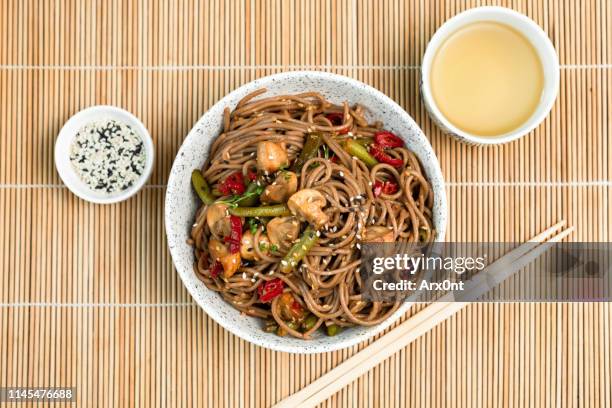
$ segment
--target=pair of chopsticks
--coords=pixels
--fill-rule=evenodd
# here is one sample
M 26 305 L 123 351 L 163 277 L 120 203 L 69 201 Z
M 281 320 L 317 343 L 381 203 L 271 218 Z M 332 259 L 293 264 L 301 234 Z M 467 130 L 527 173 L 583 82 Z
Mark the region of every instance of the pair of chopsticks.
M 274 407 L 313 407 L 322 402 L 386 359 L 465 307 L 470 302 L 447 302 L 453 298 L 446 296 L 428 306 L 358 353 L 348 359 L 309 385 L 279 403 Z M 506 254 L 485 268 L 475 276 L 469 289 L 469 295 L 474 298 L 487 292 L 491 287 L 492 282 L 500 283 L 533 261 L 548 250 L 554 242 L 560 242 L 573 231 L 573 227 L 565 228 L 565 221 L 561 221 Z M 532 243 L 542 243 L 536 246 Z

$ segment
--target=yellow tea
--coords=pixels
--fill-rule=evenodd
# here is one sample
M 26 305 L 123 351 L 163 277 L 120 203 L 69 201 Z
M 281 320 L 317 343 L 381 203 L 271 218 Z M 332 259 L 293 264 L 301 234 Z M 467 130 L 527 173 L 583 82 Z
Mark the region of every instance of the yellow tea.
M 544 82 L 542 65 L 536 50 L 528 39 L 508 25 L 490 21 L 483 21 L 470 24 L 453 33 L 442 44 L 433 59 L 430 74 L 431 91 L 436 104 L 444 116 L 456 127 L 468 133 L 480 136 L 499 136 L 517 129 L 527 121 L 536 109 L 540 101 Z

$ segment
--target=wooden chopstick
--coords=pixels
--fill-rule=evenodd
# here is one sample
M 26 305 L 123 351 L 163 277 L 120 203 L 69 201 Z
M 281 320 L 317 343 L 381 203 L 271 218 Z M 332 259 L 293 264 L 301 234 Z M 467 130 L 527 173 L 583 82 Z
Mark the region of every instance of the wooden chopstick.
M 436 301 L 364 349 L 299 391 L 280 402 L 274 407 L 314 407 L 380 363 L 468 305 L 470 302 L 452 302 Z M 472 294 L 485 293 L 489 290 L 491 275 L 491 270 L 500 272 L 500 266 L 508 263 L 501 259 L 511 260 L 512 268 L 503 268 L 498 279 L 504 280 L 514 273 L 530 263 L 549 249 L 552 242 L 558 242 L 567 237 L 573 230 L 573 226 L 553 236 L 554 232 L 565 226 L 565 222 L 561 221 L 510 252 L 494 262 L 473 278 L 478 282 L 471 288 Z M 543 244 L 534 247 L 533 242 Z M 479 276 L 487 272 L 488 276 Z

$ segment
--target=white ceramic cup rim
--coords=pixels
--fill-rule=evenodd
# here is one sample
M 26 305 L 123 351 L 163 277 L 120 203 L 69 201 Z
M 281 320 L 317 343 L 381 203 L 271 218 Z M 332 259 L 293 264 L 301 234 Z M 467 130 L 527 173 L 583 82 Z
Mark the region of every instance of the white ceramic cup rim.
M 64 125 L 60 131 L 56 140 L 54 153 L 56 169 L 63 183 L 76 195 L 84 200 L 99 204 L 110 204 L 124 201 L 137 193 L 147 182 L 152 172 L 154 160 L 154 146 L 150 134 L 142 122 L 135 116 L 126 110 L 110 105 L 98 105 L 83 109 L 72 116 Z M 69 148 L 78 130 L 95 120 L 106 118 L 116 119 L 133 127 L 142 139 L 146 155 L 146 161 L 143 173 L 133 185 L 125 190 L 108 195 L 104 195 L 94 191 L 78 176 L 69 159 Z
M 540 26 L 528 17 L 508 8 L 492 6 L 474 8 L 458 14 L 447 21 L 439 28 L 429 42 L 424 56 L 421 70 L 422 88 L 422 95 L 429 113 L 454 136 L 461 140 L 474 144 L 487 145 L 493 145 L 505 143 L 515 140 L 527 134 L 540 124 L 546 117 L 552 108 L 557 96 L 559 87 L 559 60 L 553 44 Z M 441 112 L 436 104 L 431 91 L 430 82 L 430 72 L 432 62 L 441 44 L 452 34 L 464 26 L 477 21 L 497 21 L 511 26 L 525 36 L 535 47 L 543 66 L 545 83 L 540 102 L 535 112 L 523 125 L 516 129 L 500 136 L 486 137 L 471 134 L 460 129 L 451 123 Z

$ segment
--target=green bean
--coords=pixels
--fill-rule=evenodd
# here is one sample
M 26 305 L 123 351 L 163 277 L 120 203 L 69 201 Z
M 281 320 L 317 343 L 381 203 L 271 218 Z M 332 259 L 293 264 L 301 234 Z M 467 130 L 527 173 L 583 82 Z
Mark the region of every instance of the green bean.
M 344 145 L 345 149 L 350 155 L 355 157 L 363 162 L 370 168 L 374 166 L 379 163 L 368 151 L 364 146 L 357 142 L 353 140 L 347 140 Z
M 306 162 L 317 155 L 319 148 L 323 142 L 322 134 L 318 133 L 309 133 L 306 138 L 306 140 L 299 156 L 293 164 L 292 169 L 294 172 L 299 173 Z
M 275 217 L 288 216 L 292 214 L 286 204 L 279 204 L 271 206 L 249 207 L 243 207 L 229 208 L 228 210 L 231 215 L 242 217 Z
M 315 231 L 308 227 L 303 233 L 299 241 L 295 243 L 281 262 L 280 271 L 287 274 L 297 267 L 298 264 L 316 244 L 318 240 L 318 237 Z
M 192 184 L 194 189 L 202 202 L 208 205 L 212 204 L 215 200 L 215 198 L 211 192 L 210 188 L 200 170 L 196 169 L 192 172 L 191 178 Z
M 341 330 L 341 328 L 335 324 L 330 324 L 332 325 L 327 326 L 326 330 L 328 336 L 334 336 L 338 334 Z
M 370 145 L 374 142 L 374 139 L 371 137 L 358 137 L 355 139 L 353 139 L 355 142 L 367 148 Z
M 318 320 L 317 316 L 311 314 L 307 317 L 306 317 L 302 323 L 302 327 L 304 331 L 308 331 L 314 327 Z

